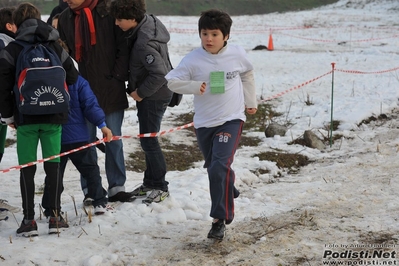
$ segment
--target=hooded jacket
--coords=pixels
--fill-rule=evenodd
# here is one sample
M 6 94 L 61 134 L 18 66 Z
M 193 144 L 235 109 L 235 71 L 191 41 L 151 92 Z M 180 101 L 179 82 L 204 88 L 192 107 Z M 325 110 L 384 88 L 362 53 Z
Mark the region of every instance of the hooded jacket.
M 16 35 L 11 33 L 13 32 L 9 32 L 3 31 L 5 32 L 0 31 L 0 50 L 4 49 L 10 42 L 14 41 L 15 36 Z
M 165 76 L 172 68 L 169 58 L 167 44 L 170 39 L 169 33 L 164 25 L 158 18 L 153 15 L 145 15 L 142 21 L 134 28 L 129 33 L 129 47 L 131 48 L 129 68 L 130 69 L 128 94 L 137 89 L 137 94 L 142 98 L 147 98 L 151 100 L 157 100 L 171 98 L 172 92 L 168 88 Z
M 17 60 L 20 53 L 24 48 L 16 42 L 10 42 L 0 53 L 0 111 L 2 122 L 11 123 L 14 121 L 16 125 L 45 123 L 46 124 L 62 124 L 66 122 L 68 113 L 63 113 L 47 115 L 20 115 L 17 108 L 13 92 L 13 88 L 15 84 L 15 76 Z M 44 43 L 50 48 L 54 50 L 59 57 L 66 72 L 66 83 L 69 85 L 75 83 L 78 76 L 78 72 L 75 68 L 72 60 L 67 53 L 56 41 L 59 37 L 57 30 L 40 20 L 36 19 L 28 19 L 21 24 L 16 33 L 16 40 L 28 42 L 33 44 L 38 43 Z
M 78 62 L 81 75 L 89 82 L 91 88 L 96 96 L 101 107 L 106 114 L 125 109 L 128 107 L 128 102 L 125 89 L 125 82 L 128 76 L 128 64 L 129 56 L 124 33 L 119 27 L 115 25 L 115 19 L 110 16 L 106 9 L 106 2 L 103 0 L 99 0 L 97 5 L 92 11 L 92 15 L 96 32 L 96 44 L 92 46 L 81 62 Z M 60 38 L 67 44 L 71 56 L 76 59 L 75 38 L 75 13 L 68 7 L 60 16 L 58 22 L 58 30 L 60 34 Z
M 75 84 L 68 86 L 70 97 L 70 109 L 67 123 L 62 126 L 62 145 L 81 142 L 89 142 L 89 135 L 86 123 L 86 119 L 96 126 L 105 125 L 105 114 L 98 104 L 96 97 L 92 91 L 88 82 L 83 77 L 79 76 L 77 81 Z

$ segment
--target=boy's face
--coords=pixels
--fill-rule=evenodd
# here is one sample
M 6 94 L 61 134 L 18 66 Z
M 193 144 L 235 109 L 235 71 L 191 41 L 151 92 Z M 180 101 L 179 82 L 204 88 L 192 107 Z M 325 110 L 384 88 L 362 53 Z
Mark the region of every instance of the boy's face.
M 229 36 L 228 35 L 224 37 L 222 32 L 218 29 L 209 30 L 207 29 L 202 29 L 200 32 L 201 43 L 205 50 L 212 54 L 216 54 L 223 48 L 225 41 L 227 41 Z
M 135 19 L 115 19 L 115 24 L 120 27 L 123 31 L 127 31 L 131 29 L 136 27 L 138 24 Z

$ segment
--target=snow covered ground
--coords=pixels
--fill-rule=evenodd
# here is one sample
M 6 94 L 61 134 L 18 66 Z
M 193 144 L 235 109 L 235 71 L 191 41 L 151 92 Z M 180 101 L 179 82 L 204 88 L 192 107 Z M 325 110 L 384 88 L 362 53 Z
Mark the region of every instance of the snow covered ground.
M 15 232 L 22 217 L 21 211 L 6 221 L 0 221 L 0 265 L 269 265 L 363 265 L 397 265 L 399 228 L 397 194 L 399 189 L 398 176 L 399 123 L 398 119 L 399 77 L 399 2 L 395 0 L 346 0 L 314 10 L 277 14 L 233 17 L 233 26 L 229 43 L 241 44 L 247 51 L 254 66 L 259 101 L 271 103 L 283 116 L 275 118 L 275 122 L 292 124 L 285 137 L 266 138 L 262 132 L 246 133 L 262 140 L 258 147 L 243 147 L 238 150 L 233 167 L 236 172 L 236 185 L 242 194 L 235 201 L 235 221 L 228 226 L 225 240 L 219 243 L 205 238 L 212 222 L 209 216 L 210 202 L 207 175 L 200 161 L 191 170 L 167 172 L 171 195 L 165 202 L 148 206 L 139 201 L 115 205 L 115 211 L 92 219 L 91 224 L 81 208 L 83 197 L 80 188 L 78 173 L 70 163 L 65 178 L 62 206 L 71 227 L 58 235 L 47 235 L 47 221 L 36 214 L 40 236 L 30 239 L 15 236 Z M 197 17 L 160 17 L 171 32 L 170 53 L 173 64 L 177 65 L 182 57 L 200 44 L 197 29 Z M 252 156 L 260 152 L 273 150 L 300 153 L 315 161 L 294 174 L 290 174 L 271 163 Z M 341 123 L 335 133 L 344 137 L 322 151 L 288 143 L 302 135 L 306 129 L 320 135 L 328 135 L 326 128 L 332 116 Z M 19 171 L 0 173 L 0 198 L 8 200 L 11 205 L 20 206 Z M 125 116 L 123 135 L 132 137 L 123 140 L 126 156 L 139 148 L 136 111 L 129 109 Z M 174 116 L 192 111 L 192 97 L 184 96 L 180 106 L 168 109 L 162 127 L 163 131 L 172 128 Z M 15 145 L 6 149 L 0 169 L 6 169 L 17 164 Z M 175 130 L 161 137 L 173 143 L 192 142 L 183 130 Z M 127 190 L 132 190 L 141 183 L 144 174 L 128 171 Z M 270 32 L 273 38 L 274 51 L 251 51 L 256 45 L 268 45 Z M 38 189 L 43 182 L 44 174 L 40 164 L 35 180 Z M 388 118 L 366 124 L 361 121 L 384 113 Z M 104 156 L 99 153 L 104 186 L 108 185 L 104 173 Z M 257 175 L 252 172 L 260 168 L 270 170 L 270 173 Z M 15 132 L 9 129 L 8 138 L 15 138 Z M 76 216 L 72 197 L 76 200 L 77 212 Z M 332 63 L 335 63 L 334 81 L 332 75 Z M 333 113 L 330 112 L 333 92 Z M 36 205 L 42 199 L 37 194 Z

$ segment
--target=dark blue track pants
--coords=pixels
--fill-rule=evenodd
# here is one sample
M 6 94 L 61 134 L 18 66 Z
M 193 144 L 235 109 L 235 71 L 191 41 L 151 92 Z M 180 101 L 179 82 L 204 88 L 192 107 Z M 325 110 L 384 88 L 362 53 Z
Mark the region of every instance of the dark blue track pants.
M 200 128 L 196 129 L 196 134 L 199 147 L 204 157 L 205 161 L 204 167 L 207 169 L 210 187 L 210 194 L 212 203 L 211 206 L 210 216 L 217 219 L 222 219 L 226 220 L 226 223 L 231 223 L 234 217 L 234 195 L 235 190 L 234 186 L 235 178 L 235 174 L 231 166 L 234 160 L 235 153 L 238 146 L 242 131 L 243 121 L 239 120 L 231 120 L 219 126 L 210 128 Z

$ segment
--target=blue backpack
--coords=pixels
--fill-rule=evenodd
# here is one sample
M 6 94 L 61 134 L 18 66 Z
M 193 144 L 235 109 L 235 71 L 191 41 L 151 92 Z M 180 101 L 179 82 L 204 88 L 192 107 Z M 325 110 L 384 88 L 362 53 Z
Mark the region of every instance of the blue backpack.
M 70 96 L 68 92 L 68 88 L 66 82 L 66 73 L 58 56 L 51 48 L 39 43 L 35 44 L 21 41 L 15 41 L 24 47 L 18 57 L 16 67 L 16 84 L 14 87 L 14 91 L 19 112 L 26 115 L 41 115 L 63 113 L 69 111 L 69 104 Z

